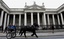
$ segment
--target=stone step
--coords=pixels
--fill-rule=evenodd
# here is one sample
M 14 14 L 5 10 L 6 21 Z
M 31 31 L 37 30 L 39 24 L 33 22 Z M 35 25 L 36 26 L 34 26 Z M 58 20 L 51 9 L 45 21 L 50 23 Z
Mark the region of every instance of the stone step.
M 54 30 L 38 30 L 35 32 L 40 33 L 45 33 L 52 32 Z M 64 32 L 64 29 L 57 29 L 55 30 L 54 31 L 55 32 Z
M 53 31 L 54 30 L 36 30 L 36 33 L 49 33 Z M 55 29 L 54 32 L 64 32 L 64 29 Z M 17 32 L 19 32 L 18 30 Z M 29 33 L 28 31 L 27 33 Z

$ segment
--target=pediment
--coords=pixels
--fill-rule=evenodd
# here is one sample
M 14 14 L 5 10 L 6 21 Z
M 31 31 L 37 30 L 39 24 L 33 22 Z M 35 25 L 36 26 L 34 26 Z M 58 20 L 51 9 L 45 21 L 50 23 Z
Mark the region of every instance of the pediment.
M 25 6 L 25 9 L 45 9 L 44 6 L 40 6 L 35 3 L 33 5 L 29 6 Z
M 24 9 L 45 9 L 41 7 L 36 5 L 32 5 L 34 6 L 28 6 Z

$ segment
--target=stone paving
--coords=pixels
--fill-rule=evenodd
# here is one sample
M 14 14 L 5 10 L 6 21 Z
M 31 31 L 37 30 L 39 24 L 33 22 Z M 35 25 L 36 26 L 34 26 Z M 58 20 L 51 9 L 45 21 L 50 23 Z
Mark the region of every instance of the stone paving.
M 60 36 L 58 35 L 63 36 L 64 36 L 64 32 L 57 32 L 53 33 L 37 33 L 38 36 Z M 0 33 L 0 36 L 6 36 L 6 33 Z M 31 36 L 32 33 L 26 33 L 27 36 Z M 16 32 L 17 36 L 21 36 L 17 33 Z M 22 36 L 24 36 L 23 34 Z
M 54 33 L 52 33 L 52 30 L 49 30 L 37 31 L 41 33 L 37 33 L 38 36 L 64 36 L 64 29 L 60 29 L 58 30 L 54 30 Z M 2 36 L 6 36 L 6 33 L 0 32 L 0 38 Z M 28 32 L 26 34 L 27 36 L 31 36 L 32 33 Z M 21 36 L 17 33 L 16 32 L 17 36 Z M 24 36 L 23 34 L 22 36 Z
M 49 36 L 45 37 L 37 37 L 39 38 L 33 37 L 26 37 L 28 38 L 23 37 L 19 37 L 11 38 L 12 39 L 64 39 L 64 36 Z M 8 39 L 5 37 L 0 37 L 0 39 Z

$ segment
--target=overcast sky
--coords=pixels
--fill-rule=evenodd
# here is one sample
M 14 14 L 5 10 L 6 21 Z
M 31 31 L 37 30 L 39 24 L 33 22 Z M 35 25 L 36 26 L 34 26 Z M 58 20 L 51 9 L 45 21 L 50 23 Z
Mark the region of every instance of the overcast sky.
M 11 8 L 24 8 L 25 4 L 26 1 L 27 5 L 32 5 L 34 2 L 35 1 L 37 5 L 40 5 L 41 6 L 43 2 L 45 6 L 47 8 L 57 8 L 64 3 L 64 0 L 2 0 Z

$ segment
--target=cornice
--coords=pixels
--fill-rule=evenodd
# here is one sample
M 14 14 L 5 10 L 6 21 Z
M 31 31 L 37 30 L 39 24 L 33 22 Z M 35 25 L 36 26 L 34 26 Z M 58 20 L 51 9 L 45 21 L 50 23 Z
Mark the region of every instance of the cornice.
M 64 8 L 64 4 L 63 4 L 57 8 L 57 11 L 62 10 L 60 9 Z
M 1 6 L 2 6 L 8 11 L 10 11 L 10 8 L 1 0 L 0 0 Z

